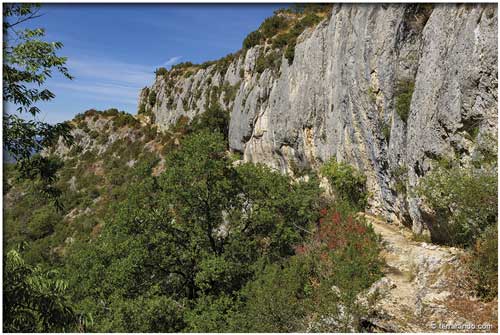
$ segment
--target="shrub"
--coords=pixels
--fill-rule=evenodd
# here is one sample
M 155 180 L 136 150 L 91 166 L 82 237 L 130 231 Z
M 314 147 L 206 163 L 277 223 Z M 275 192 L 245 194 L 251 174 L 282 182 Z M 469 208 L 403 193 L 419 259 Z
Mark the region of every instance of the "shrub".
M 61 215 L 55 211 L 55 209 L 51 206 L 43 207 L 33 212 L 31 219 L 28 223 L 28 234 L 30 238 L 34 240 L 42 238 L 48 236 L 54 232 L 54 228 L 62 219 Z
M 221 133 L 224 137 L 225 140 L 228 137 L 229 123 L 230 116 L 228 111 L 224 110 L 219 104 L 214 104 L 209 107 L 205 112 L 200 115 L 196 116 L 191 123 L 192 131 L 196 132 L 205 129 L 209 130 L 212 132 L 217 132 Z
M 156 92 L 153 90 L 152 89 L 149 93 L 148 97 L 148 101 L 149 105 L 154 106 L 156 102 Z
M 329 211 L 324 209 L 313 243 L 297 249 L 299 253 L 309 254 L 315 265 L 316 278 L 315 282 L 320 284 L 315 287 L 309 303 L 313 312 L 312 331 L 329 332 L 346 332 L 359 331 L 360 320 L 368 311 L 364 305 L 360 304 L 357 298 L 359 293 L 363 292 L 382 276 L 382 262 L 379 255 L 381 249 L 378 237 L 370 226 L 360 219 L 354 219 L 351 215 L 344 216 L 336 210 Z M 373 303 L 373 295 L 368 303 Z
M 253 31 L 244 39 L 243 44 L 243 49 L 249 49 L 257 45 L 262 41 L 263 37 L 262 33 L 259 31 Z
M 224 92 L 224 96 L 223 100 L 226 106 L 235 99 L 237 93 L 240 86 L 240 82 L 239 82 L 234 85 L 230 85 L 229 82 L 225 82 L 222 86 L 222 91 Z
M 168 74 L 168 70 L 166 68 L 162 67 L 161 67 L 157 69 L 156 68 L 155 73 L 156 77 L 160 76 L 164 76 L 164 75 Z
M 120 128 L 128 125 L 132 127 L 136 126 L 139 122 L 135 117 L 130 114 L 124 112 L 120 112 L 113 120 L 113 122 L 114 126 Z
M 196 66 L 196 65 L 189 61 L 185 61 L 187 62 L 182 62 L 172 66 L 171 69 L 177 69 L 175 70 Z
M 307 323 L 305 322 L 307 305 L 305 299 L 310 292 L 311 286 L 309 279 L 310 266 L 305 257 L 293 257 L 283 265 L 277 264 L 269 264 L 259 271 L 255 279 L 248 284 L 242 291 L 242 295 L 246 302 L 245 306 L 236 318 L 239 331 L 252 332 L 305 332 Z
M 397 86 L 396 95 L 396 111 L 402 121 L 406 124 L 408 117 L 409 117 L 411 101 L 414 89 L 414 81 L 400 81 Z
M 361 173 L 349 165 L 341 162 L 337 162 L 335 157 L 333 157 L 321 167 L 321 172 L 323 176 L 325 176 L 336 193 L 336 196 L 343 200 L 348 201 L 351 205 L 359 210 L 363 210 L 366 206 L 367 202 L 366 183 L 366 177 Z
M 146 114 L 146 107 L 144 103 L 141 103 L 138 110 L 138 114 Z
M 350 216 L 342 216 L 339 212 L 323 209 L 321 213 L 321 219 L 316 231 L 305 244 L 296 246 L 295 255 L 280 263 L 269 264 L 265 263 L 252 281 L 247 284 L 241 295 L 245 304 L 236 317 L 234 323 L 237 329 L 249 332 L 302 332 L 307 331 L 342 332 L 359 330 L 359 321 L 368 310 L 357 301 L 358 294 L 369 288 L 382 274 L 382 263 L 379 256 L 380 248 L 378 239 L 372 228 L 361 220 L 357 220 Z
M 284 29 L 288 27 L 288 23 L 286 19 L 282 16 L 273 16 L 264 20 L 259 29 L 261 31 L 264 38 L 269 38 L 273 36 L 280 30 Z
M 278 34 L 272 41 L 272 47 L 274 48 L 278 48 L 280 49 L 286 46 L 289 42 L 291 35 L 287 33 L 281 33 L 283 34 Z
M 438 166 L 421 179 L 416 192 L 432 210 L 432 222 L 429 226 L 433 242 L 462 246 L 471 246 L 487 227 L 497 224 L 497 187 L 498 183 L 496 169 L 492 167 L 480 169 L 462 167 L 448 163 Z
M 406 166 L 399 166 L 393 170 L 392 173 L 393 177 L 395 181 L 395 189 L 397 193 L 401 194 L 405 194 L 406 192 L 406 185 L 408 169 Z
M 293 45 L 291 44 L 288 45 L 285 51 L 285 57 L 290 65 L 293 63 L 295 50 L 295 42 Z
M 227 71 L 231 63 L 239 56 L 239 52 L 236 53 L 232 53 L 227 55 L 221 59 L 220 58 L 217 62 L 216 60 L 216 66 L 215 70 L 223 74 L 225 74 Z
M 389 124 L 383 123 L 382 125 L 382 129 L 381 129 L 383 137 L 386 141 L 388 144 L 390 140 L 391 128 Z
M 280 66 L 281 62 L 281 52 L 277 51 L 271 51 L 266 55 L 263 53 L 260 54 L 256 62 L 256 68 L 255 68 L 257 73 L 262 73 L 266 69 L 276 70 Z
M 106 110 L 102 112 L 103 116 L 108 117 L 118 116 L 120 113 L 117 108 L 113 108 Z

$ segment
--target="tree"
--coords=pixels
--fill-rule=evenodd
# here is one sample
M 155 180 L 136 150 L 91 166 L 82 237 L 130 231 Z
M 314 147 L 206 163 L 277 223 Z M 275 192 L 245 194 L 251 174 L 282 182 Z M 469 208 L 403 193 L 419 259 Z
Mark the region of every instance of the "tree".
M 204 129 L 221 133 L 226 141 L 228 137 L 230 116 L 228 111 L 224 110 L 218 103 L 215 103 L 210 105 L 206 111 L 200 115 L 195 116 L 195 117 L 191 123 L 192 130 L 193 132 L 200 131 Z
M 10 250 L 4 260 L 3 313 L 4 319 L 3 328 L 4 332 L 62 332 L 76 329 L 77 323 L 77 316 L 66 295 L 67 283 L 57 277 L 57 272 L 53 271 L 44 272 L 40 267 L 33 267 L 27 264 L 16 250 Z
M 303 242 L 306 227 L 310 227 L 317 215 L 312 213 L 319 189 L 315 183 L 291 183 L 290 178 L 263 166 L 248 164 L 235 168 L 229 155 L 222 135 L 204 130 L 185 136 L 179 148 L 166 155 L 166 171 L 158 177 L 151 176 L 151 166 L 136 166 L 134 175 L 127 178 L 130 184 L 126 191 L 127 197 L 112 208 L 100 236 L 92 242 L 74 243 L 70 250 L 65 272 L 70 280 L 72 295 L 78 307 L 94 316 L 96 331 L 118 331 L 123 330 L 164 332 L 169 331 L 216 331 L 230 328 L 231 317 L 227 314 L 238 308 L 237 293 L 253 278 L 258 260 L 279 261 L 293 254 L 293 244 Z M 156 308 L 168 311 L 168 317 L 157 315 Z
M 72 140 L 69 124 L 65 123 L 53 125 L 37 120 L 37 115 L 42 111 L 35 105 L 40 102 L 52 100 L 55 96 L 49 89 L 41 87 L 47 79 L 51 77 L 54 70 L 60 73 L 68 79 L 73 79 L 65 66 L 66 58 L 57 55 L 56 51 L 62 48 L 62 42 L 47 42 L 43 40 L 45 33 L 43 28 L 29 29 L 18 29 L 25 22 L 39 17 L 40 4 L 5 4 L 3 12 L 4 17 L 3 32 L 4 39 L 3 52 L 4 61 L 3 68 L 3 101 L 17 105 L 17 115 L 4 113 L 4 147 L 16 160 L 21 171 L 28 177 L 34 177 L 33 169 L 44 170 L 46 162 L 43 158 L 32 159 L 33 154 L 54 143 L 61 137 L 68 143 Z M 27 120 L 21 117 L 22 113 L 31 115 L 32 120 Z M 37 177 L 44 178 L 44 173 L 37 173 Z

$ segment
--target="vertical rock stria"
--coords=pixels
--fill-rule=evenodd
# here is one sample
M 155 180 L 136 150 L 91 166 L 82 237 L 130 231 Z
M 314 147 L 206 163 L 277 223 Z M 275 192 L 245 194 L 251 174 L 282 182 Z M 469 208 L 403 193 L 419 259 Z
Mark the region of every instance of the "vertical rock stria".
M 331 17 L 326 18 L 315 27 L 306 29 L 298 38 L 292 63 L 282 56 L 278 66 L 269 66 L 262 71 L 256 69 L 260 57 L 267 57 L 274 52 L 271 45 L 258 45 L 206 66 L 189 68 L 180 76 L 158 75 L 153 85 L 140 93 L 139 106 L 151 111 L 154 121 L 165 128 L 174 123 L 182 116 L 192 117 L 204 112 L 214 100 L 230 112 L 229 142 L 231 150 L 241 152 L 245 161 L 265 163 L 283 172 L 291 172 L 292 166 L 317 168 L 332 156 L 356 166 L 366 174 L 371 198 L 371 210 L 389 220 L 405 223 L 419 233 L 425 228 L 419 202 L 410 191 L 431 168 L 431 161 L 441 157 L 460 155 L 464 159 L 472 155 L 477 145 L 487 134 L 497 135 L 497 9 L 495 4 L 439 5 L 353 5 L 334 5 Z M 398 107 L 402 94 L 409 95 L 411 102 L 407 112 Z M 471 132 L 478 134 L 476 139 L 471 139 Z

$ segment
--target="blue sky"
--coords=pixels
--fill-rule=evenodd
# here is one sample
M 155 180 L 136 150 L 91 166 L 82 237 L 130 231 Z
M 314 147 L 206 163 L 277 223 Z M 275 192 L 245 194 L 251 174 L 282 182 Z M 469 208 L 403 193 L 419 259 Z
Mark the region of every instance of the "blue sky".
M 217 59 L 239 49 L 245 36 L 257 28 L 265 18 L 271 16 L 274 10 L 286 6 L 282 4 L 47 4 L 42 6 L 43 16 L 31 21 L 30 26 L 46 28 L 47 41 L 62 41 L 65 47 L 58 54 L 68 57 L 67 65 L 75 80 L 68 80 L 57 75 L 48 81 L 46 86 L 56 94 L 56 98 L 51 102 L 40 105 L 42 112 L 39 119 L 52 123 L 70 119 L 76 114 L 92 108 L 101 110 L 114 107 L 135 114 L 137 109 L 137 97 L 141 88 L 152 83 L 154 79 L 154 70 L 161 66 L 167 67 L 178 62 L 189 61 L 196 63 Z

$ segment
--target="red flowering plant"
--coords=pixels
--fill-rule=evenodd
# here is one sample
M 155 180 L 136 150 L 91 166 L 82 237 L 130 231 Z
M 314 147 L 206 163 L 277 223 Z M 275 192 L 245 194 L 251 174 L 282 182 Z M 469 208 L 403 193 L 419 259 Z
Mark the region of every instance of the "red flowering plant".
M 308 242 L 295 248 L 297 257 L 306 257 L 311 265 L 309 282 L 313 289 L 310 296 L 310 303 L 314 310 L 312 314 L 318 317 L 327 315 L 337 320 L 341 324 L 345 322 L 349 323 L 354 320 L 347 320 L 346 315 L 338 307 L 347 308 L 348 314 L 352 317 L 359 317 L 366 312 L 363 307 L 358 304 L 357 299 L 358 294 L 367 289 L 377 280 L 381 277 L 382 273 L 381 269 L 382 265 L 379 255 L 380 250 L 379 239 L 371 227 L 362 219 L 354 216 L 354 212 L 345 212 L 336 208 L 320 210 L 320 216 L 314 233 Z M 330 331 L 328 327 L 324 329 L 320 327 L 317 331 Z

